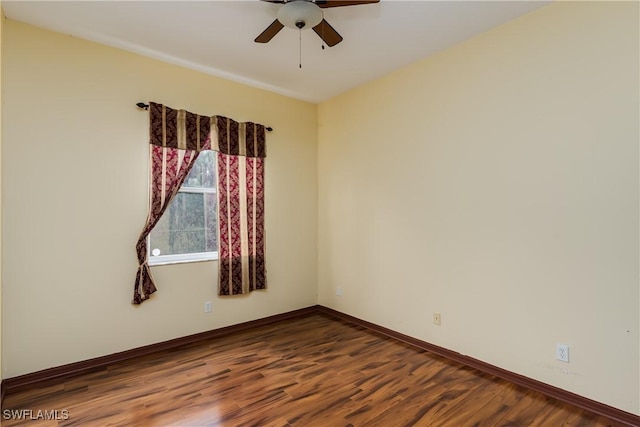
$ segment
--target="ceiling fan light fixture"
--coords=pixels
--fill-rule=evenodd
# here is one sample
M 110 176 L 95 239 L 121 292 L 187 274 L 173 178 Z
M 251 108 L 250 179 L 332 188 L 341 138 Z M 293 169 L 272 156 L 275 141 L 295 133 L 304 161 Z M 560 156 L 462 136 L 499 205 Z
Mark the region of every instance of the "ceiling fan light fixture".
M 312 28 L 318 25 L 323 20 L 323 12 L 317 5 L 311 2 L 303 0 L 294 0 L 296 1 L 291 1 L 281 6 L 277 14 L 277 18 L 285 27 L 296 29 L 303 29 Z

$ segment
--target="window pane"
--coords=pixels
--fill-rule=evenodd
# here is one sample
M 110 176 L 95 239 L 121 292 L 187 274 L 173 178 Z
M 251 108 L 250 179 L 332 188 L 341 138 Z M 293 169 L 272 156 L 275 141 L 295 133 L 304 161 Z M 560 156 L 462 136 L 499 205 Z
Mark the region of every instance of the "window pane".
M 217 195 L 214 193 L 205 193 L 204 195 L 206 206 L 205 226 L 206 230 L 206 250 L 209 252 L 218 252 L 217 231 Z
M 215 153 L 210 150 L 200 152 L 200 153 L 189 174 L 185 180 L 183 187 L 194 187 L 215 188 Z
M 149 240 L 149 254 L 150 262 L 180 262 L 205 259 L 200 255 L 190 257 L 190 254 L 199 254 L 218 252 L 217 229 L 217 196 L 215 192 L 215 163 L 216 157 L 214 151 L 205 151 L 200 153 L 182 188 L 173 200 L 150 235 Z M 173 259 L 162 257 L 174 255 L 181 257 Z
M 178 193 L 151 234 L 150 241 L 151 255 L 167 255 L 206 252 L 205 237 L 205 216 L 204 193 Z M 156 249 L 160 250 L 159 254 Z
M 150 258 L 160 255 L 172 255 L 209 252 L 218 252 L 217 231 L 217 202 L 215 193 L 193 193 L 179 192 L 150 235 Z

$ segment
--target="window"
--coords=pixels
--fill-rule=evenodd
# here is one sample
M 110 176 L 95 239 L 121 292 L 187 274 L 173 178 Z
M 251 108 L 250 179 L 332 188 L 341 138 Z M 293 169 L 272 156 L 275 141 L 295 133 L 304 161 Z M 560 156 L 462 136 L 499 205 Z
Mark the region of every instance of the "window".
M 190 172 L 179 191 L 149 236 L 149 264 L 153 265 L 218 259 L 217 224 L 217 204 L 215 163 L 216 159 L 215 152 L 208 150 L 200 153 Z

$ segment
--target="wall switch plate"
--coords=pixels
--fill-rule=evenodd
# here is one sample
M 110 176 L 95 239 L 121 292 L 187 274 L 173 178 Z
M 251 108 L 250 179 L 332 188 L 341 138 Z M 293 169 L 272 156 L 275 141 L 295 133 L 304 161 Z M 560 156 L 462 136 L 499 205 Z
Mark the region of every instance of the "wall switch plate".
M 569 346 L 564 344 L 557 344 L 556 349 L 556 359 L 560 361 L 567 362 L 568 364 L 569 360 Z
M 212 312 L 212 305 L 211 301 L 206 301 L 204 304 L 204 311 L 205 313 L 209 313 Z
M 437 312 L 436 311 L 433 315 L 433 323 L 436 325 L 441 325 L 441 314 Z
M 338 296 L 342 296 L 343 294 L 342 288 L 341 287 L 337 287 L 336 290 L 336 295 Z

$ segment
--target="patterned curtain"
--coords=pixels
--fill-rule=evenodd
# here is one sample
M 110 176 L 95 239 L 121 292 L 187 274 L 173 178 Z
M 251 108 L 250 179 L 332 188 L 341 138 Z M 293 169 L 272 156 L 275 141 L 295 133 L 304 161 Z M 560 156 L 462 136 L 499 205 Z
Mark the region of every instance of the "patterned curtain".
M 238 123 L 228 118 L 216 116 L 210 117 L 202 116 L 182 110 L 175 110 L 160 104 L 150 103 L 150 169 L 151 179 L 148 217 L 136 245 L 139 266 L 134 287 L 133 304 L 141 304 L 157 291 L 148 263 L 147 236 L 156 225 L 187 177 L 200 151 L 211 149 L 222 152 L 218 155 L 236 159 L 235 164 L 243 165 L 244 179 L 225 173 L 228 182 L 234 179 L 246 187 L 231 191 L 232 196 L 225 198 L 237 204 L 236 213 L 241 206 L 245 209 L 242 213 L 231 217 L 233 209 L 229 206 L 218 220 L 230 225 L 225 232 L 219 228 L 220 254 L 220 294 L 231 295 L 266 288 L 266 275 L 264 265 L 264 159 L 266 155 L 264 126 L 252 123 Z M 222 259 L 223 252 L 231 258 L 237 256 L 241 261 L 239 269 L 242 273 L 239 286 L 242 292 L 236 292 L 235 278 L 231 287 L 221 285 L 224 268 L 237 265 Z M 240 241 L 239 250 L 229 250 L 231 243 L 222 248 L 222 236 L 229 241 Z M 236 218 L 250 218 L 244 226 L 235 229 Z M 243 203 L 238 199 L 248 192 L 252 195 L 251 202 L 247 197 Z M 219 195 L 219 207 L 224 206 Z M 228 268 L 228 273 L 235 270 Z M 225 189 L 225 195 L 230 193 Z
M 266 288 L 264 213 L 264 160 L 266 153 L 264 126 L 249 123 L 241 124 L 228 119 L 219 117 L 217 123 L 219 152 L 217 161 L 219 246 L 219 295 L 245 294 L 252 291 Z
M 132 304 L 139 304 L 148 299 L 157 289 L 148 264 L 147 236 L 156 225 L 183 183 L 201 150 L 209 149 L 209 120 L 202 120 L 204 126 L 200 126 L 200 116 L 181 110 L 174 110 L 159 104 L 150 103 L 150 188 L 149 209 L 147 219 L 136 245 L 139 266 L 135 282 Z

